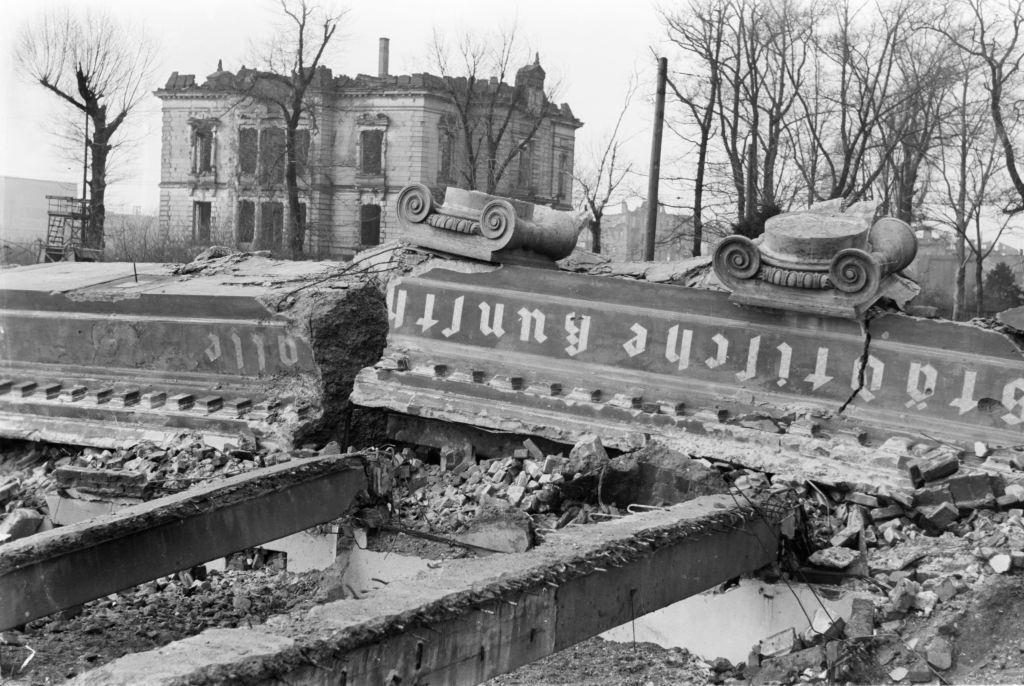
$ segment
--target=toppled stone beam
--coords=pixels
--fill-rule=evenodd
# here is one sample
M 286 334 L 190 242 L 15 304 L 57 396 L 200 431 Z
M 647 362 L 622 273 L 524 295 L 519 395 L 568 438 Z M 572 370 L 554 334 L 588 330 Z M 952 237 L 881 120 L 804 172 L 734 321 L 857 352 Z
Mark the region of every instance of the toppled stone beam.
M 119 512 L 26 537 L 0 547 L 0 631 L 46 615 L 245 548 L 252 547 L 340 517 L 354 508 L 356 497 L 368 488 L 367 468 L 361 459 L 336 455 L 263 468 L 124 509 Z
M 549 535 L 543 544 L 526 553 L 447 561 L 442 568 L 429 570 L 412 579 L 395 581 L 363 600 L 347 599 L 319 606 L 300 616 L 279 616 L 254 629 L 211 630 L 153 651 L 130 655 L 79 676 L 76 683 L 95 685 L 133 684 L 144 673 L 151 684 L 194 683 L 378 684 L 383 683 L 476 684 L 776 560 L 779 522 L 789 510 L 784 502 L 759 503 L 758 511 L 721 495 L 704 497 L 661 511 L 654 511 L 596 525 L 572 526 Z
M 378 359 L 385 336 L 383 294 L 358 264 L 280 261 L 231 251 L 184 265 L 113 263 L 50 263 L 2 271 L 0 282 L 0 436 L 106 447 L 147 440 L 161 443 L 180 431 L 201 430 L 211 444 L 235 440 L 240 431 L 249 431 L 280 444 L 300 443 L 328 427 L 338 427 L 355 372 Z
M 352 402 L 431 420 L 457 423 L 510 434 L 533 435 L 571 445 L 582 432 L 598 433 L 606 445 L 625 450 L 638 448 L 653 435 L 683 452 L 733 461 L 772 472 L 830 481 L 869 482 L 911 488 L 910 480 L 899 458 L 853 440 L 826 440 L 818 435 L 856 437 L 863 432 L 877 445 L 894 435 L 935 438 L 971 449 L 973 440 L 1006 446 L 1024 443 L 1024 355 L 1009 335 L 972 325 L 893 314 L 874 315 L 865 325 L 853 319 L 734 306 L 728 293 L 571 274 L 517 265 L 458 273 L 450 263 L 438 262 L 393 283 L 389 296 L 390 334 L 383 360 L 357 375 Z M 769 415 L 786 425 L 786 433 L 772 421 L 770 432 L 747 427 L 742 420 L 750 414 Z M 813 423 L 792 421 L 800 415 L 815 417 Z

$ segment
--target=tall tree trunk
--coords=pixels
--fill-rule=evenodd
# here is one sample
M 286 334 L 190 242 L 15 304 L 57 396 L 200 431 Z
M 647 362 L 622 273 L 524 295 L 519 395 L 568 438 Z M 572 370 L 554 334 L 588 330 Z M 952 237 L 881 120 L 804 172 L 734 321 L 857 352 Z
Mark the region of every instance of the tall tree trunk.
M 703 224 L 702 220 L 703 204 L 703 190 L 710 130 L 706 128 L 702 128 L 701 136 L 698 153 L 694 193 L 693 214 L 692 220 L 694 231 L 691 253 L 695 257 L 701 255 L 701 245 L 703 237 Z
M 82 243 L 83 248 L 102 251 L 104 244 L 106 169 L 110 149 L 109 140 L 110 132 L 106 130 L 105 111 L 93 115 L 93 132 L 91 150 L 91 159 L 90 199 L 89 204 L 90 212 L 89 219 L 83 228 Z
M 590 229 L 592 240 L 592 252 L 600 254 L 602 249 L 601 242 L 602 228 L 601 223 L 602 219 L 602 215 L 595 215 L 590 222 Z
M 289 121 L 286 130 L 286 155 L 285 178 L 287 201 L 287 215 L 285 219 L 285 228 L 284 247 L 291 259 L 298 259 L 302 253 L 303 247 L 303 233 L 300 224 L 298 180 L 296 166 L 296 132 L 298 122 Z
M 956 252 L 957 266 L 955 274 L 953 306 L 952 317 L 954 321 L 961 321 L 966 319 L 964 310 L 965 306 L 966 254 L 966 240 L 963 231 L 957 231 Z

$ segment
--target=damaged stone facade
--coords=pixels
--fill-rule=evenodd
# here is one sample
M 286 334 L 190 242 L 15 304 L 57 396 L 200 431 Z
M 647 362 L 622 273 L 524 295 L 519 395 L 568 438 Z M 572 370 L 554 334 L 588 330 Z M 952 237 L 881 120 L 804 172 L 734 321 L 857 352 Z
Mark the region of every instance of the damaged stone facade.
M 448 185 L 463 182 L 466 160 L 457 111 L 443 79 L 429 74 L 334 76 L 330 69 L 321 66 L 307 96 L 312 114 L 299 128 L 300 224 L 305 226 L 304 252 L 308 255 L 341 258 L 399 236 L 393 203 L 400 188 L 411 183 L 423 183 L 442 193 Z M 219 67 L 200 84 L 193 76 L 174 73 L 157 93 L 163 110 L 159 223 L 162 233 L 195 245 L 226 244 L 249 250 L 260 231 L 273 250 L 282 245 L 287 219 L 287 200 L 284 181 L 284 122 L 275 107 L 240 95 L 242 82 L 259 77 L 254 70 L 225 71 Z M 500 181 L 498 193 L 564 209 L 570 209 L 575 131 L 581 125 L 566 104 L 554 108 Z M 543 97 L 544 71 L 537 62 L 520 69 L 514 86 L 491 80 L 490 88 L 530 90 L 524 101 Z M 524 112 L 515 111 L 501 146 L 505 151 L 528 135 L 532 124 Z

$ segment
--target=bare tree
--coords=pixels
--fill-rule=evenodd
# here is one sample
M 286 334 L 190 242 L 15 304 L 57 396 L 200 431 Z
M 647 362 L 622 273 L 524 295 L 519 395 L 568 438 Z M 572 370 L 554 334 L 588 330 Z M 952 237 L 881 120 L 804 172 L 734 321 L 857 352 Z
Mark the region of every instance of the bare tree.
M 489 35 L 467 32 L 455 35 L 453 48 L 445 35 L 435 30 L 430 48 L 431 58 L 456 109 L 458 131 L 450 132 L 461 137 L 461 149 L 465 164 L 459 166 L 462 182 L 468 189 L 494 193 L 514 162 L 520 162 L 543 123 L 556 112 L 554 87 L 545 91 L 543 85 L 544 73 L 537 54 L 528 76 L 521 80 L 519 69 L 513 86 L 505 83 L 514 68 L 524 62 L 516 25 Z
M 715 131 L 716 115 L 721 89 L 720 61 L 727 16 L 726 4 L 715 0 L 702 3 L 697 0 L 692 0 L 686 10 L 671 14 L 663 13 L 662 18 L 670 41 L 685 53 L 692 55 L 698 62 L 698 67 L 704 73 L 685 72 L 669 80 L 668 84 L 678 100 L 685 106 L 697 128 L 697 149 L 692 210 L 693 237 L 692 256 L 700 256 L 703 237 L 704 195 L 708 166 L 709 148 Z
M 611 132 L 602 139 L 588 161 L 578 160 L 572 176 L 581 190 L 580 204 L 590 215 L 589 227 L 592 239 L 591 250 L 596 253 L 600 253 L 602 249 L 601 239 L 602 220 L 606 206 L 617 200 L 624 188 L 623 184 L 633 170 L 633 163 L 625 158 L 623 147 L 625 143 L 621 130 L 622 123 L 637 89 L 637 82 L 635 76 L 629 83 L 622 107 Z
M 266 103 L 281 114 L 284 124 L 284 181 L 287 200 L 286 207 L 284 245 L 291 257 L 299 257 L 303 250 L 305 231 L 300 213 L 299 184 L 300 171 L 307 169 L 309 149 L 309 136 L 299 136 L 300 126 L 307 121 L 315 128 L 319 104 L 318 94 L 314 93 L 320 67 L 345 11 L 322 8 L 306 0 L 279 0 L 284 24 L 264 43 L 256 47 L 259 72 L 241 87 L 246 96 Z M 255 237 L 256 247 L 265 248 L 268 238 L 261 229 Z
M 17 38 L 15 59 L 19 69 L 29 78 L 56 96 L 81 116 L 87 117 L 91 126 L 90 136 L 86 143 L 91 154 L 91 175 L 89 181 L 89 218 L 82 235 L 82 247 L 101 251 L 104 243 L 105 199 L 109 161 L 126 120 L 148 93 L 153 79 L 157 49 L 149 37 L 106 14 L 92 9 L 76 14 L 67 9 L 46 11 L 24 26 Z
M 961 51 L 981 61 L 985 69 L 985 84 L 988 95 L 988 104 L 995 134 L 1001 146 L 1006 170 L 1015 192 L 1015 201 L 1006 205 L 1004 211 L 1013 214 L 1024 211 L 1024 183 L 1016 162 L 1015 144 L 1003 108 L 1016 108 L 1018 103 L 1013 96 L 1012 90 L 1019 80 L 1024 59 L 1024 43 L 1021 33 L 1024 28 L 1024 5 L 1018 0 L 1007 0 L 1003 8 L 995 8 L 990 0 L 961 0 L 952 6 L 952 11 L 962 13 L 947 15 L 945 23 L 935 26 L 937 30 L 947 37 Z M 1015 122 L 1019 115 L 1015 112 L 1011 121 Z M 1009 97 L 1010 103 L 1004 102 Z

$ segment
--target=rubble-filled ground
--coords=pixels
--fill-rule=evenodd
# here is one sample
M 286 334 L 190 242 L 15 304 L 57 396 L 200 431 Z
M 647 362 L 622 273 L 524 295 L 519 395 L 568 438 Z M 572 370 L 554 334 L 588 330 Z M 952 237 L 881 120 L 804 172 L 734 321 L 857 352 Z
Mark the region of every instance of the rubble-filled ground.
M 812 607 L 813 629 L 794 628 L 763 639 L 743 663 L 697 658 L 682 650 L 591 640 L 492 681 L 496 684 L 786 683 L 840 681 L 859 683 L 1024 683 L 1024 487 L 1004 479 L 960 469 L 960 456 L 947 446 L 907 446 L 920 487 L 911 493 L 855 485 L 796 482 L 718 462 L 682 455 L 655 443 L 633 453 L 610 456 L 591 435 L 563 454 L 547 454 L 529 441 L 512 454 L 482 461 L 453 449 L 389 448 L 377 452 L 393 460 L 397 477 L 391 507 L 359 512 L 346 524 L 369 528 L 369 547 L 433 559 L 526 548 L 552 528 L 596 522 L 710 493 L 732 492 L 739 502 L 760 489 L 787 489 L 800 498 L 798 525 L 788 531 L 781 564 L 763 573 L 771 580 L 827 583 L 858 591 L 868 600 L 855 603 L 852 615 L 837 618 Z M 178 573 L 0 635 L 0 677 L 19 683 L 53 683 L 127 653 L 150 649 L 213 627 L 246 626 L 323 599 L 329 573 L 293 574 L 270 565 L 260 569 Z M 215 451 L 195 436 L 184 435 L 166 446 L 146 444 L 112 452 L 23 443 L 5 443 L 0 461 L 1 541 L 50 527 L 46 498 L 115 495 L 146 499 L 267 465 L 341 450 L 337 443 L 288 451 L 266 451 L 244 442 Z

